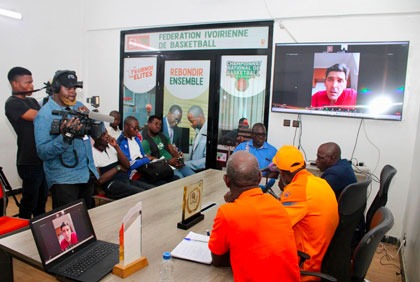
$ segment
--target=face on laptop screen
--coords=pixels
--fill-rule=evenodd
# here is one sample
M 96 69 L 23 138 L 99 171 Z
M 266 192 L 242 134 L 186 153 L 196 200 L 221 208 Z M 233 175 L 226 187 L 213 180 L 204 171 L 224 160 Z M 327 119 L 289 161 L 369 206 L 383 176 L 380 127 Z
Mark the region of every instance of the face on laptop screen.
M 53 211 L 42 217 L 43 218 L 35 219 L 31 224 L 31 226 L 35 241 L 37 244 L 41 259 L 45 265 L 57 259 L 65 254 L 73 251 L 76 247 L 89 240 L 94 238 L 94 233 L 91 227 L 90 220 L 83 202 L 79 202 L 59 210 Z

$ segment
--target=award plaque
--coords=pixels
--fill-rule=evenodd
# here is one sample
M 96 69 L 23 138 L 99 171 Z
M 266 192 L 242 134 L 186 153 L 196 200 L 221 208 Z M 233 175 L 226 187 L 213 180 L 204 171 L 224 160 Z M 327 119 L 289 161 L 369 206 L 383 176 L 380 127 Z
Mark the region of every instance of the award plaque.
M 177 227 L 184 230 L 188 229 L 197 223 L 203 220 L 205 216 L 201 212 L 202 201 L 203 191 L 203 180 L 199 180 L 201 181 L 196 182 L 184 187 L 182 211 L 182 218 L 181 222 L 178 222 Z

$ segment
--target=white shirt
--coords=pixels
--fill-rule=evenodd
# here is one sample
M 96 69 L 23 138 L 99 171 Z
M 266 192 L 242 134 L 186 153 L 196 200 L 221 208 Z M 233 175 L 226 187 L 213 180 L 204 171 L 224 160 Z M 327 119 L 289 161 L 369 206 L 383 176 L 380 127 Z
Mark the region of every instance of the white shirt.
M 141 153 L 139 145 L 135 139 L 135 137 L 131 138 L 127 138 L 129 148 L 130 156 L 131 160 L 134 160 L 138 158 L 143 158 L 143 156 Z
M 119 139 L 117 138 L 121 135 L 121 131 L 117 126 L 117 130 L 113 130 L 115 129 L 110 126 L 109 126 L 106 128 L 109 135 L 115 139 Z
M 105 167 L 113 163 L 118 162 L 118 156 L 117 152 L 114 147 L 110 146 L 108 146 L 105 150 L 101 152 L 101 151 L 94 147 L 93 148 L 92 152 L 95 165 L 95 167 L 100 168 Z

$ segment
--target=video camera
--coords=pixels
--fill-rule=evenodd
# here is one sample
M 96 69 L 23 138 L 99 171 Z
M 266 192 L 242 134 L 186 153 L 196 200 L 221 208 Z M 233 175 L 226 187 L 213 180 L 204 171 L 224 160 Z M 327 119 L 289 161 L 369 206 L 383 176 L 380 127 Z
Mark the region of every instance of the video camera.
M 94 112 L 84 112 L 73 110 L 53 110 L 52 113 L 54 115 L 61 115 L 61 119 L 53 119 L 51 126 L 50 134 L 60 134 L 60 128 L 63 121 L 71 120 L 71 116 L 78 118 L 80 122 L 81 127 L 79 129 L 79 125 L 66 129 L 72 136 L 72 138 L 82 138 L 86 135 L 89 135 L 94 138 L 99 138 L 103 131 L 103 121 L 109 122 L 113 122 L 114 117 L 102 115 Z

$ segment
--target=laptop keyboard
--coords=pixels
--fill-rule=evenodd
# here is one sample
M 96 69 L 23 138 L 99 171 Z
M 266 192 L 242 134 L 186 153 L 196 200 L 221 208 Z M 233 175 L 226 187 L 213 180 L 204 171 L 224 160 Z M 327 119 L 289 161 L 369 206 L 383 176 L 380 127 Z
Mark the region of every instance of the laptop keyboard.
M 90 267 L 111 253 L 116 249 L 118 249 L 118 245 L 110 244 L 97 244 L 97 245 L 78 258 L 66 265 L 60 267 L 59 272 L 67 276 L 77 277 L 88 270 Z

